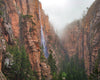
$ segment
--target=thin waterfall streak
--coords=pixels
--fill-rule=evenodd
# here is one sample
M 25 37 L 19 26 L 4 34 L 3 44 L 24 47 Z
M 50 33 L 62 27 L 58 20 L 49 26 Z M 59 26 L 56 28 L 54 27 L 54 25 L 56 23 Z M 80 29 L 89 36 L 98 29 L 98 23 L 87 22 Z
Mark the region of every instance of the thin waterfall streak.
M 41 22 L 41 17 L 40 6 L 39 8 L 39 16 L 41 29 L 41 46 L 42 44 L 44 54 L 47 59 L 49 55 L 48 53 L 46 44 L 43 32 L 43 30 Z

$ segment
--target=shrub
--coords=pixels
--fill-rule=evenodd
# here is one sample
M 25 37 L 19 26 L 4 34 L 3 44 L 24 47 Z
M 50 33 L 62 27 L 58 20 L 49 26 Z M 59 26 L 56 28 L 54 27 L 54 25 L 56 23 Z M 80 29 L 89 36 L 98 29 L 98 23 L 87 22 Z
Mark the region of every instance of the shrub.
M 30 15 L 22 15 L 23 18 L 32 18 L 34 16 Z
M 48 58 L 48 64 L 50 65 L 51 71 L 52 76 L 54 72 L 57 72 L 56 62 L 55 59 L 53 59 L 52 53 L 51 53 Z
M 4 13 L 0 10 L 0 14 L 2 17 Z
M 29 29 L 29 32 L 32 32 L 34 30 L 33 27 Z

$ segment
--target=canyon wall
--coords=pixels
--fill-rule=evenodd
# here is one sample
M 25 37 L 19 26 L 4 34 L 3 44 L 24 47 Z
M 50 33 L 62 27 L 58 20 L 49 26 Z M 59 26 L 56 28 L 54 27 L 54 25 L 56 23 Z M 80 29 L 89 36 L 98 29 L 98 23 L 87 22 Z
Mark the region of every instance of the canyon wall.
M 43 75 L 46 79 L 46 80 L 50 80 L 52 77 L 50 73 L 50 67 L 46 62 L 46 61 L 41 62 L 40 57 L 41 59 L 41 25 L 42 25 L 44 37 L 45 39 L 48 52 L 48 53 L 52 53 L 53 56 L 56 61 L 57 68 L 59 73 L 60 69 L 59 65 L 61 60 L 64 60 L 64 56 L 67 54 L 71 57 L 77 53 L 80 59 L 84 59 L 86 71 L 87 71 L 87 74 L 91 73 L 92 69 L 93 69 L 93 65 L 98 55 L 98 51 L 100 50 L 100 21 L 99 23 L 100 15 L 100 7 L 99 5 L 100 1 L 98 0 L 96 0 L 92 6 L 89 9 L 87 14 L 83 16 L 83 19 L 75 21 L 68 25 L 67 28 L 64 29 L 64 32 L 62 37 L 60 40 L 59 38 L 56 34 L 52 26 L 49 22 L 49 19 L 47 15 L 45 15 L 44 11 L 43 11 L 41 3 L 37 0 L 8 0 L 0 0 L 0 72 L 2 68 L 2 62 L 3 62 L 2 58 L 4 58 L 4 54 L 6 54 L 6 45 L 12 45 L 10 46 L 17 44 L 17 41 L 19 41 L 19 48 L 24 45 L 27 53 L 29 56 L 29 58 L 31 65 L 32 70 L 37 72 L 39 79 L 40 80 L 41 80 L 41 76 Z
M 29 56 L 29 58 L 31 65 L 33 71 L 36 70 L 39 78 L 39 80 L 41 80 L 41 72 L 43 72 L 43 76 L 45 76 L 47 80 L 51 78 L 50 72 L 50 68 L 48 64 L 47 66 L 47 63 L 43 62 L 40 61 L 40 56 L 41 58 L 40 53 L 41 39 L 41 35 L 40 31 L 41 33 L 40 21 L 40 19 L 43 27 L 43 28 L 45 32 L 49 32 L 48 31 L 50 28 L 50 24 L 48 18 L 47 14 L 46 16 L 43 10 L 42 9 L 41 3 L 37 0 L 8 0 L 10 1 L 6 0 L 0 0 L 0 6 L 3 6 L 0 9 L 0 34 L 1 36 L 2 35 L 4 40 L 6 41 L 8 45 L 13 45 L 17 43 L 16 40 L 19 40 L 19 47 L 23 45 L 25 46 L 26 51 Z M 0 72 L 1 70 L 2 57 L 3 51 L 2 53 L 1 46 L 2 48 L 1 41 L 0 44 Z M 41 14 L 41 19 L 39 17 L 39 8 L 41 13 L 40 16 Z M 0 36 L 0 41 L 2 37 Z M 46 36 L 45 37 L 46 39 Z
M 100 1 L 98 0 L 96 0 L 93 4 L 88 10 L 87 14 L 85 15 L 83 15 L 83 19 L 79 20 L 77 20 L 73 22 L 67 26 L 64 33 L 63 32 L 64 37 L 63 35 L 62 40 L 65 48 L 66 48 L 68 52 L 68 54 L 70 57 L 76 54 L 78 54 L 78 55 L 80 59 L 84 59 L 85 67 L 88 75 L 89 74 L 92 72 L 95 62 L 98 57 L 100 53 L 99 54 L 100 46 L 100 26 L 99 28 L 100 24 L 99 25 L 100 21 Z

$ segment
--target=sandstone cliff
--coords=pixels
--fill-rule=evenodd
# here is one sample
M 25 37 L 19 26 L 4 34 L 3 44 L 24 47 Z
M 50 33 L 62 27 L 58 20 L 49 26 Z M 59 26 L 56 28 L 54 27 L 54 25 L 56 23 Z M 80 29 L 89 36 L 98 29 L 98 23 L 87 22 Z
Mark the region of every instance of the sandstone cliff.
M 0 21 L 0 70 L 1 72 L 2 55 L 3 53 L 1 47 L 3 47 L 2 45 L 2 41 L 5 44 L 3 40 L 6 40 L 7 44 L 12 45 L 17 44 L 16 39 L 19 40 L 20 45 L 19 46 L 19 47 L 23 45 L 24 43 L 26 50 L 27 54 L 28 52 L 30 62 L 32 67 L 33 72 L 35 70 L 36 70 L 39 78 L 39 80 L 41 80 L 41 72 L 43 72 L 47 79 L 51 77 L 50 72 L 50 67 L 46 68 L 44 72 L 44 68 L 49 65 L 45 64 L 47 63 L 42 63 L 40 60 L 40 50 L 41 42 L 41 38 L 40 31 L 41 33 L 40 20 L 42 21 L 43 28 L 44 26 L 46 30 L 44 31 L 48 31 L 48 29 L 50 26 L 48 19 L 48 16 L 45 15 L 42 9 L 41 3 L 37 0 L 8 0 L 10 1 L 6 0 L 0 0 L 0 7 L 1 5 L 0 12 L 0 18 L 1 16 Z M 39 13 L 41 16 L 41 20 L 39 17 Z M 41 12 L 41 15 L 39 12 L 39 8 Z M 3 51 L 5 48 L 4 46 L 4 48 Z M 3 36 L 3 39 L 2 38 Z M 43 66 L 40 66 L 41 65 Z
M 100 49 L 100 27 L 99 29 L 100 23 L 100 1 L 98 0 L 95 1 L 93 5 L 89 8 L 88 12 L 84 17 L 83 15 L 83 19 L 75 21 L 68 25 L 65 29 L 63 34 L 62 39 L 58 39 L 60 38 L 58 37 L 53 29 L 52 25 L 49 23 L 49 19 L 47 15 L 45 15 L 44 11 L 43 11 L 41 3 L 37 0 L 8 0 L 0 0 L 0 72 L 2 71 L 3 65 L 5 61 L 4 59 L 6 54 L 9 53 L 6 49 L 7 49 L 6 46 L 8 45 L 12 46 L 18 43 L 19 45 L 18 44 L 19 49 L 23 44 L 25 47 L 25 49 L 28 55 L 32 70 L 37 72 L 38 78 L 40 80 L 41 80 L 41 77 L 44 76 L 46 80 L 50 80 L 52 78 L 51 73 L 50 67 L 47 63 L 46 60 L 46 57 L 44 61 L 41 61 L 41 25 L 42 27 L 45 40 L 48 52 L 49 54 L 52 50 L 52 54 L 55 60 L 56 60 L 56 64 L 58 69 L 58 73 L 60 70 L 60 63 L 63 59 L 64 60 L 66 54 L 67 54 L 71 57 L 76 54 L 78 55 L 80 59 L 84 59 L 85 64 L 85 68 L 87 72 L 87 74 L 90 74 L 92 72 L 93 66 L 98 55 L 98 53 Z
M 67 49 L 68 53 L 68 54 L 70 57 L 76 54 L 78 54 L 79 58 L 84 59 L 86 71 L 87 71 L 87 74 L 90 74 L 92 71 L 93 67 L 95 63 L 95 61 L 98 57 L 100 48 L 100 26 L 99 28 L 100 24 L 99 26 L 100 20 L 99 22 L 100 18 L 100 1 L 98 0 L 96 0 L 93 4 L 89 9 L 86 15 L 83 16 L 83 19 L 75 21 L 70 24 L 69 24 L 65 30 L 64 35 L 62 39 L 64 46 Z

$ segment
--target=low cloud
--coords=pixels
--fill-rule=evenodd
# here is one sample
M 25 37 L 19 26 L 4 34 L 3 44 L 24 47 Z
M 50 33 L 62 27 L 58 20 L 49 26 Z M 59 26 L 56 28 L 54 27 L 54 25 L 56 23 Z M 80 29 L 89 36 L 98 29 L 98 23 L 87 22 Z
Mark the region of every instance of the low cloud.
M 69 23 L 76 19 L 77 19 L 81 18 L 84 10 L 86 10 L 87 7 L 91 7 L 89 6 L 96 0 L 40 0 L 40 1 L 42 4 L 42 6 L 45 12 L 49 17 L 50 22 L 53 24 L 55 30 L 57 30 L 60 34 L 61 30 L 62 29 Z

